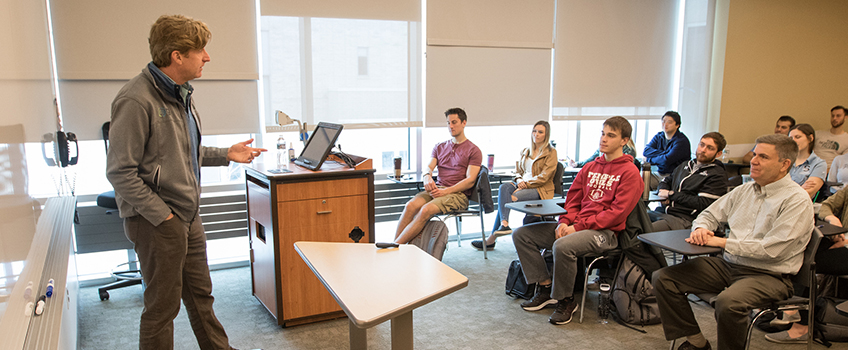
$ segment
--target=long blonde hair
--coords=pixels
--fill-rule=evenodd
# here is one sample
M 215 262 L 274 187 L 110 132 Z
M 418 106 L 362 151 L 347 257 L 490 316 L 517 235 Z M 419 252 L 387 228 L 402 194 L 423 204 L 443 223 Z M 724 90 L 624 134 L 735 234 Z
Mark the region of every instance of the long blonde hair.
M 550 125 L 547 121 L 541 120 L 539 121 L 538 121 L 534 124 L 533 129 L 535 129 L 535 126 L 541 125 L 544 126 L 545 130 L 545 134 L 544 145 L 545 148 L 550 148 Z M 536 150 L 536 145 L 531 136 L 531 145 L 530 150 L 531 154 L 535 152 Z

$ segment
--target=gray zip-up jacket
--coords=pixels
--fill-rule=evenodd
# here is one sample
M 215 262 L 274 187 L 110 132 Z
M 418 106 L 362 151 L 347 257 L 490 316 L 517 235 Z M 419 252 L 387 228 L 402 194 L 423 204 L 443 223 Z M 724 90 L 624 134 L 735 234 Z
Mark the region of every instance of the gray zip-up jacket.
M 174 96 L 163 94 L 150 71 L 146 66 L 140 74 L 128 82 L 119 92 L 113 101 L 110 131 L 110 144 L 107 159 L 107 177 L 115 191 L 121 218 L 141 215 L 152 224 L 158 226 L 173 212 L 180 219 L 187 222 L 193 219 L 199 209 L 200 189 L 199 179 L 195 178 L 191 160 L 190 139 L 185 121 L 186 115 L 185 109 Z M 207 147 L 199 146 L 199 166 L 214 165 L 228 165 L 227 148 Z M 199 115 L 192 104 L 192 112 L 200 131 Z

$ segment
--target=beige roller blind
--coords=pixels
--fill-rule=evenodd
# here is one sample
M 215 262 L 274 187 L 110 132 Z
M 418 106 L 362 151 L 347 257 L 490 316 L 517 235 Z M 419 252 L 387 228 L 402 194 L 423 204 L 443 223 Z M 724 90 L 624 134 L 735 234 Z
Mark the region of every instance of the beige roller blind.
M 319 1 L 309 0 L 262 0 L 260 6 L 262 16 L 318 17 L 323 18 L 377 19 L 382 20 L 420 21 L 421 15 L 421 5 L 419 0 L 323 0 Z
M 559 0 L 557 6 L 557 19 L 554 61 L 553 112 L 554 119 L 590 119 L 614 115 L 623 115 L 630 118 L 656 117 L 671 107 L 671 92 L 677 12 L 677 1 L 671 0 L 638 1 L 634 0 Z
M 425 126 L 444 126 L 444 111 L 453 107 L 462 107 L 469 114 L 469 125 L 477 126 L 488 125 L 520 125 L 531 124 L 540 119 L 549 119 L 551 49 L 544 49 L 427 46 L 427 72 Z
M 120 86 L 138 73 L 151 60 L 147 39 L 151 24 L 162 14 L 182 14 L 205 22 L 212 30 L 212 39 L 207 48 L 212 60 L 204 66 L 203 77 L 193 82 L 198 97 L 205 94 L 197 83 L 214 83 L 217 88 L 212 98 L 225 108 L 210 108 L 202 114 L 205 135 L 211 133 L 206 125 L 229 125 L 229 128 L 213 128 L 228 133 L 259 133 L 258 96 L 256 86 L 258 79 L 255 2 L 243 0 L 215 3 L 213 7 L 207 1 L 191 0 L 178 2 L 158 0 L 133 2 L 118 2 L 106 0 L 51 1 L 57 63 L 63 114 L 68 130 L 76 132 L 81 139 L 100 139 L 99 129 L 104 120 L 108 120 L 111 101 Z M 236 123 L 231 120 L 234 109 L 254 114 Z M 198 108 L 206 110 L 205 106 L 198 99 Z M 91 96 L 91 92 L 100 92 L 99 96 Z
M 258 103 L 243 103 L 243 101 L 257 101 L 257 81 L 230 81 L 197 79 L 191 82 L 195 90 L 193 96 L 195 105 L 201 118 L 201 132 L 205 135 L 243 133 L 258 133 L 258 126 L 245 128 L 244 125 L 258 124 Z M 60 93 L 63 99 L 63 115 L 85 116 L 82 118 L 65 118 L 64 125 L 65 129 L 76 133 L 79 138 L 88 140 L 101 139 L 100 126 L 105 122 L 110 120 L 112 99 L 126 82 L 121 80 L 106 80 L 97 82 L 68 80 L 60 83 Z
M 497 0 L 427 0 L 427 31 L 425 126 L 444 126 L 444 110 L 453 107 L 462 107 L 468 113 L 470 125 L 478 126 L 493 125 L 518 125 L 531 124 L 540 119 L 548 119 L 550 115 L 551 49 L 553 40 L 554 0 L 510 1 Z
M 427 0 L 427 45 L 434 45 L 507 47 L 552 48 L 555 0 L 528 0 L 524 1 L 504 0 Z
M 58 129 L 53 101 L 54 97 L 51 80 L 51 70 L 46 7 L 43 1 L 0 0 L 0 107 L 0 125 L 22 124 L 26 142 L 36 142 L 41 140 L 43 134 L 54 132 Z

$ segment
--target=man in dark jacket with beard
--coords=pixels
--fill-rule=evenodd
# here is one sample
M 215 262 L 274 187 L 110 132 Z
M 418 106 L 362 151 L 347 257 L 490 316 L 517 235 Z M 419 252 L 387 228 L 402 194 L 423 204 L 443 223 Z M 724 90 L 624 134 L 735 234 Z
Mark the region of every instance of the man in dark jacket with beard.
M 653 225 L 653 232 L 691 228 L 693 219 L 717 199 L 727 193 L 727 176 L 723 163 L 715 158 L 720 157 L 726 144 L 725 138 L 719 132 L 710 132 L 701 137 L 696 153 L 696 159 L 691 160 L 676 167 L 672 175 L 664 179 L 659 185 L 658 196 L 667 199 L 658 210 L 649 212 Z

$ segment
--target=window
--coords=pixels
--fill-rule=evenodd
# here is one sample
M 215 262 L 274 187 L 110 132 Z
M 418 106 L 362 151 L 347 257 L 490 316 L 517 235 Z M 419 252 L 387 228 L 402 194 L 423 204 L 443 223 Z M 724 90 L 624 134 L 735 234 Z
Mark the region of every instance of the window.
M 568 121 L 556 121 L 552 123 L 551 140 L 556 141 L 557 145 L 559 158 L 563 159 L 567 157 L 578 162 L 586 160 L 598 149 L 601 131 L 603 127 L 603 120 L 570 120 Z M 638 158 L 645 157 L 642 153 L 645 146 L 657 132 L 662 130 L 660 118 L 654 119 L 629 119 L 632 127 L 631 137 L 635 145 L 635 150 Z
M 345 124 L 350 130 L 356 124 L 387 126 L 403 126 L 410 118 L 409 104 L 410 94 L 410 71 L 417 72 L 418 68 L 410 67 L 410 53 L 419 50 L 410 44 L 410 36 L 417 34 L 416 26 L 406 21 L 296 17 L 262 16 L 263 75 L 265 79 L 266 123 L 269 131 L 279 131 L 274 120 L 274 111 L 281 110 L 293 117 L 311 125 L 322 121 Z
M 358 76 L 368 76 L 368 47 L 359 47 L 357 51 L 358 51 Z

